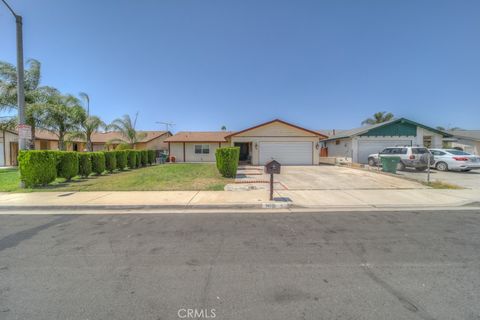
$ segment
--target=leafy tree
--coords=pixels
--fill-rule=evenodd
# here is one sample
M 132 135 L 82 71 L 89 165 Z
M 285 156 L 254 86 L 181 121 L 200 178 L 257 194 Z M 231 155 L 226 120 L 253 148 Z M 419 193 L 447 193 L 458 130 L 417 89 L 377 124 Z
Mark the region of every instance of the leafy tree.
M 86 116 L 79 126 L 79 130 L 71 132 L 68 136 L 68 140 L 72 140 L 79 139 L 86 142 L 87 151 L 92 152 L 93 150 L 93 146 L 92 142 L 91 137 L 93 133 L 98 131 L 101 129 L 106 127 L 106 125 L 99 117 L 95 116 Z
M 222 131 L 226 131 L 227 129 L 225 125 L 224 124 L 221 128 Z
M 108 142 L 115 143 L 126 143 L 130 145 L 130 147 L 134 148 L 136 143 L 137 143 L 142 139 L 146 137 L 146 133 L 136 131 L 136 124 L 138 116 L 138 112 L 137 112 L 133 121 L 129 115 L 125 115 L 121 118 L 116 119 L 106 128 L 121 133 L 122 138 L 113 139 Z
M 27 67 L 25 70 L 24 76 L 26 116 L 26 122 L 32 127 L 31 131 L 32 131 L 31 149 L 35 149 L 35 129 L 39 121 L 34 117 L 38 116 L 38 109 L 40 104 L 44 104 L 49 92 L 56 89 L 45 86 L 40 86 L 41 74 L 41 63 L 34 59 L 27 60 Z M 17 109 L 17 71 L 15 66 L 7 62 L 0 61 L 0 111 L 8 111 L 13 109 Z M 36 110 L 29 110 L 33 105 L 37 105 Z
M 393 119 L 394 117 L 394 115 L 392 113 L 388 112 L 378 112 L 374 114 L 372 118 L 367 118 L 366 120 L 362 121 L 362 125 L 370 125 L 377 124 L 389 121 Z
M 0 117 L 0 131 L 13 130 L 16 128 L 17 124 L 17 118 L 15 117 Z
M 40 122 L 43 127 L 55 133 L 59 139 L 59 150 L 66 150 L 65 141 L 65 136 L 72 132 L 77 132 L 80 130 L 82 123 L 86 123 L 86 115 L 85 111 L 81 105 L 79 99 L 72 95 L 67 95 L 55 94 L 49 97 L 48 101 L 45 105 L 43 115 Z

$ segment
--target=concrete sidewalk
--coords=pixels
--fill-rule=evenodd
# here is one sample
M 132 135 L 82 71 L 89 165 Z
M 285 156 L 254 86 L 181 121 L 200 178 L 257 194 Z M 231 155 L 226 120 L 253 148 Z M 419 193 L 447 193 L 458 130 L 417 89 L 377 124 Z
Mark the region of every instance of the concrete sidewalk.
M 451 190 L 416 189 L 412 190 L 275 190 L 275 201 L 268 201 L 268 190 L 240 191 L 160 191 L 138 192 L 47 192 L 25 193 L 0 193 L 0 209 L 4 214 L 11 210 L 90 210 L 179 209 L 263 209 L 298 208 L 342 209 L 347 208 L 422 208 L 453 207 L 467 205 L 473 203 L 480 203 L 480 193 L 476 190 Z

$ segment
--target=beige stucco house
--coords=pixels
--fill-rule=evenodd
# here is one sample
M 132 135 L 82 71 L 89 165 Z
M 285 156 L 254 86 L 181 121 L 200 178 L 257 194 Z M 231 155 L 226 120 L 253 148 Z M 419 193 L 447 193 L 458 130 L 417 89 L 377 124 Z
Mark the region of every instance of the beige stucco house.
M 0 131 L 0 166 L 16 166 L 18 154 L 18 134 L 14 131 Z M 168 144 L 164 140 L 172 135 L 169 131 L 139 131 L 139 133 L 144 133 L 144 137 L 139 142 L 134 145 L 134 149 L 147 149 L 156 150 L 159 152 L 166 152 L 168 148 Z M 105 133 L 97 132 L 92 135 L 93 151 L 114 150 L 119 142 L 110 143 L 111 140 L 122 139 L 121 133 L 117 132 L 107 132 Z M 47 130 L 37 129 L 35 133 L 35 150 L 58 150 L 58 136 L 54 133 Z M 66 143 L 67 150 L 81 152 L 86 151 L 86 143 L 79 140 L 75 140 Z
M 319 163 L 320 139 L 328 138 L 321 133 L 311 130 L 277 119 L 235 132 L 218 131 L 212 132 L 180 132 L 165 140 L 168 144 L 170 156 L 175 157 L 176 162 L 215 162 L 215 150 L 220 147 L 231 146 L 236 146 L 240 148 L 240 160 L 255 165 L 262 165 L 273 159 L 284 165 L 310 165 Z

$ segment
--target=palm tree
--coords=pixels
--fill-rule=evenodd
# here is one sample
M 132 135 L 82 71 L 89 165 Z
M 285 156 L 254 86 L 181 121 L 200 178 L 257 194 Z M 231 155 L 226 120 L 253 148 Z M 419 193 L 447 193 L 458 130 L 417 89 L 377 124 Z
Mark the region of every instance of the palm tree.
M 84 92 L 80 92 L 79 95 L 83 102 L 86 107 L 87 115 L 88 117 L 90 114 L 90 99 L 88 94 Z
M 17 125 L 17 119 L 16 117 L 4 116 L 5 117 L 0 117 L 0 131 L 4 132 L 5 131 L 11 131 L 15 129 Z
M 135 144 L 140 140 L 146 137 L 146 133 L 137 132 L 135 128 L 138 116 L 138 112 L 137 112 L 133 121 L 129 115 L 125 115 L 121 118 L 116 119 L 106 128 L 121 133 L 122 137 L 121 139 L 119 138 L 110 140 L 109 142 L 114 143 L 124 143 L 128 144 L 133 148 L 135 148 Z
M 93 150 L 93 146 L 91 138 L 92 134 L 106 127 L 106 125 L 99 117 L 95 116 L 87 116 L 84 121 L 80 125 L 79 130 L 68 134 L 68 140 L 80 139 L 86 142 L 87 151 L 92 152 Z
M 394 117 L 395 116 L 391 113 L 383 112 L 376 112 L 373 116 L 373 118 L 367 118 L 366 120 L 362 121 L 362 125 L 366 125 L 364 124 L 370 125 L 377 124 L 389 121 L 393 119 Z
M 44 128 L 53 132 L 59 137 L 59 150 L 66 150 L 65 141 L 65 136 L 72 132 L 76 132 L 80 130 L 81 126 L 86 120 L 86 115 L 85 111 L 81 105 L 79 99 L 72 95 L 64 95 L 59 94 L 55 95 L 52 95 L 49 99 L 43 110 L 43 114 L 39 122 Z
M 26 121 L 31 127 L 32 138 L 30 148 L 35 149 L 35 128 L 38 120 L 32 117 L 38 114 L 34 112 L 29 112 L 29 108 L 34 105 L 38 105 L 45 102 L 45 96 L 50 91 L 55 89 L 44 86 L 40 86 L 41 72 L 41 63 L 35 59 L 27 60 L 27 67 L 24 72 L 26 116 Z M 16 67 L 8 62 L 0 61 L 0 111 L 16 109 L 17 107 L 17 78 Z

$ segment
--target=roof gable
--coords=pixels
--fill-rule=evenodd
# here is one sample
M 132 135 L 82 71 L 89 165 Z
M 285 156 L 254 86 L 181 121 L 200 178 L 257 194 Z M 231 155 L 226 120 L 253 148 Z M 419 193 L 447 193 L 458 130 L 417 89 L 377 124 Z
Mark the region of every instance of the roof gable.
M 382 135 L 391 135 L 396 132 L 403 135 L 408 134 L 413 132 L 411 128 L 417 126 L 427 130 L 441 135 L 444 137 L 452 137 L 449 133 L 427 126 L 405 118 L 398 118 L 400 119 L 395 119 L 381 123 L 369 126 L 366 126 L 349 130 L 342 131 L 335 135 L 323 140 L 332 140 L 346 138 L 350 138 L 354 136 L 367 135 L 365 136 Z M 416 132 L 412 135 L 416 136 Z M 389 126 L 391 128 L 384 128 Z
M 239 131 L 233 133 L 226 137 L 239 136 L 249 137 L 258 136 L 313 136 L 326 137 L 326 136 L 318 132 L 297 126 L 293 124 L 277 119 L 270 121 Z

